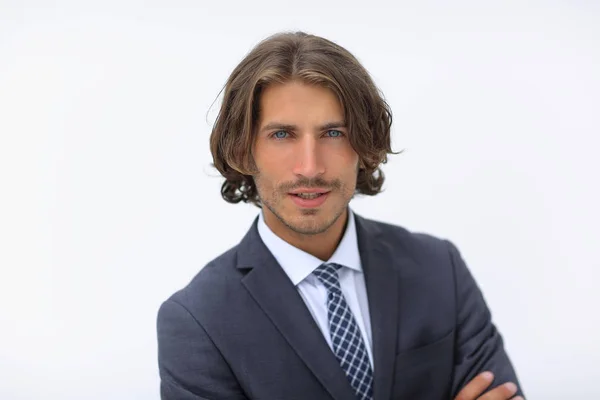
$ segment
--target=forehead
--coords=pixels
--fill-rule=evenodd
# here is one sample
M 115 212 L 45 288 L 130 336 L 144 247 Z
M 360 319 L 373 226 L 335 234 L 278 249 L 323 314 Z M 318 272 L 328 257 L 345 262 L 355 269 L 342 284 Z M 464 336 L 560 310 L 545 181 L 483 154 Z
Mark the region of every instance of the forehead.
M 303 121 L 308 124 L 313 123 L 321 123 L 325 120 L 338 119 L 343 119 L 343 109 L 335 93 L 331 90 L 322 86 L 314 85 L 310 85 L 295 81 L 282 84 L 275 84 L 267 86 L 262 92 L 259 102 L 259 124 L 262 125 L 273 121 L 291 123 L 299 123 Z

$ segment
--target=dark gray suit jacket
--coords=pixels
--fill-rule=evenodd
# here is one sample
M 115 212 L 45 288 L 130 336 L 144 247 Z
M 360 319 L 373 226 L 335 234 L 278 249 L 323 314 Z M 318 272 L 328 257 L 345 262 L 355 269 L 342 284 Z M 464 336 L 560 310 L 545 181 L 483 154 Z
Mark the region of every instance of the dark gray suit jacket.
M 205 266 L 187 286 L 174 294 L 160 306 L 157 323 L 161 399 L 165 400 L 234 399 L 291 400 L 353 399 L 353 392 L 338 362 L 297 290 L 260 239 L 255 223 L 240 243 Z M 503 346 L 503 340 L 493 324 L 483 296 L 455 246 L 449 242 L 426 235 L 412 233 L 400 227 L 373 221 L 355 215 L 359 247 L 365 276 L 372 329 L 374 361 L 374 400 L 397 399 L 452 399 L 465 384 L 482 371 L 491 370 L 497 376 L 492 387 L 508 381 L 519 384 L 514 370 Z

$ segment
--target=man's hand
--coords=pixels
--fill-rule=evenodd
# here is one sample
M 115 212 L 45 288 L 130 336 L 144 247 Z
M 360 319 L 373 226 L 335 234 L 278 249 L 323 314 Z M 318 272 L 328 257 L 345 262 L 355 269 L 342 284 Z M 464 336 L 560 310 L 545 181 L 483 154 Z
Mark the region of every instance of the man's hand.
M 520 396 L 512 398 L 517 391 L 517 387 L 514 383 L 510 382 L 501 385 L 479 397 L 490 385 L 492 382 L 494 377 L 491 372 L 483 372 L 470 381 L 458 394 L 454 400 L 506 400 L 510 399 L 515 400 L 525 400 Z

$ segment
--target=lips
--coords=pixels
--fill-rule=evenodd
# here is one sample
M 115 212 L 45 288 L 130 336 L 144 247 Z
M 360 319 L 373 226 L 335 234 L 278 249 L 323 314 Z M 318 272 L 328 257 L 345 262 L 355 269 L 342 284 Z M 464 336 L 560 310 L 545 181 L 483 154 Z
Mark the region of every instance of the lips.
M 326 190 L 322 189 L 300 189 L 289 193 L 292 200 L 296 205 L 302 208 L 316 208 L 323 204 L 328 197 L 330 192 Z
M 288 192 L 291 194 L 311 194 L 315 193 L 320 194 L 326 193 L 330 191 L 329 189 L 321 188 L 298 188 Z
M 325 193 L 294 193 L 293 195 L 297 196 L 304 199 L 314 199 L 324 194 Z

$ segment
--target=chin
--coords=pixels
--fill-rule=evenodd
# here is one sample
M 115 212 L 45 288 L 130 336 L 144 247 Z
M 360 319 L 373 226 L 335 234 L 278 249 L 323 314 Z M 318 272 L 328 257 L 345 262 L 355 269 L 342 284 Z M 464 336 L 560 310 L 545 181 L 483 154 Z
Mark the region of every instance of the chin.
M 312 223 L 308 221 L 301 221 L 303 222 L 290 224 L 286 225 L 292 230 L 297 233 L 305 235 L 314 235 L 319 234 L 325 232 L 329 228 L 329 224 L 317 223 Z
M 283 222 L 292 230 L 297 233 L 308 235 L 313 235 L 322 233 L 328 230 L 333 224 L 337 218 L 326 218 L 327 213 L 319 209 L 302 209 L 295 212 L 293 217 L 289 218 L 285 218 Z

